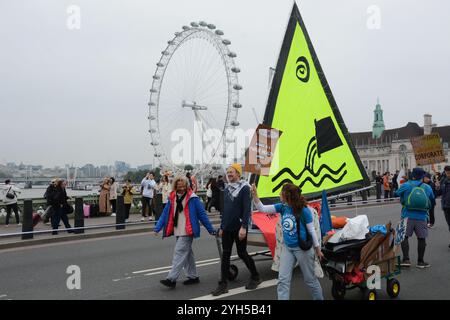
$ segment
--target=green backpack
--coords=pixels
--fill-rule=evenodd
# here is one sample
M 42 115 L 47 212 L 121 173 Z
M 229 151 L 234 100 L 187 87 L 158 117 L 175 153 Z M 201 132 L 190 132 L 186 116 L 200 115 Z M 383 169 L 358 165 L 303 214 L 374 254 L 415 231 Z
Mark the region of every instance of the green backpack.
M 427 211 L 431 208 L 431 203 L 429 198 L 427 195 L 425 190 L 420 186 L 424 183 L 421 183 L 417 186 L 413 187 L 413 188 L 408 196 L 406 201 L 405 206 L 408 210 L 423 211 Z

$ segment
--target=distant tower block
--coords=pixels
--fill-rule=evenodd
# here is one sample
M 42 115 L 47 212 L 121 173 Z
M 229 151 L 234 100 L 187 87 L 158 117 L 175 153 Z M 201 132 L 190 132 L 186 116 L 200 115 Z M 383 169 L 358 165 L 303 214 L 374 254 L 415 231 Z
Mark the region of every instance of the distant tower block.
M 376 139 L 380 138 L 385 128 L 383 117 L 383 111 L 379 102 L 379 100 L 377 97 L 377 103 L 376 108 L 374 111 L 374 121 L 373 125 L 372 138 Z

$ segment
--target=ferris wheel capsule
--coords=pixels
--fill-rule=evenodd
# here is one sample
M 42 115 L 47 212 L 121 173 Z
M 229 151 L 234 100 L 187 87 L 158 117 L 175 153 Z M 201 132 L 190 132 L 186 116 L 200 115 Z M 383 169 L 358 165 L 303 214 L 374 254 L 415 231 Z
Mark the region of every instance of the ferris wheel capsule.
M 212 30 L 213 30 L 217 27 L 213 24 L 208 24 L 207 27 Z
M 237 57 L 236 53 L 232 52 L 230 52 L 229 51 L 228 56 L 232 58 L 236 58 Z
M 236 84 L 232 87 L 236 90 L 238 90 L 238 91 L 243 89 L 243 87 L 241 85 L 237 84 Z
M 190 25 L 195 28 L 198 28 L 199 26 L 199 24 L 195 22 L 191 22 Z
M 223 36 L 224 34 L 224 32 L 220 30 L 216 30 L 215 33 L 220 36 Z
M 225 45 L 231 45 L 231 41 L 226 39 L 225 39 L 221 42 Z
M 206 22 L 202 21 L 200 21 L 199 25 L 203 27 L 207 27 L 208 24 Z
M 232 67 L 234 68 L 231 68 L 231 71 L 234 73 L 239 73 L 242 71 L 238 68 L 236 67 Z

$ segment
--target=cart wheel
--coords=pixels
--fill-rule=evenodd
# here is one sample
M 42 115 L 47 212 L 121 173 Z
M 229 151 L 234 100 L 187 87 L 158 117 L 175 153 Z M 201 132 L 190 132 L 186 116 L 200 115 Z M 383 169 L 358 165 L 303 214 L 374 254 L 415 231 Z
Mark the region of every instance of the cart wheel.
M 393 279 L 389 279 L 387 282 L 387 291 L 388 295 L 392 298 L 397 298 L 400 292 L 400 284 L 398 280 L 394 278 Z
M 229 276 L 228 274 L 228 279 L 231 281 L 235 280 L 238 274 L 238 269 L 235 265 L 231 264 L 233 265 L 230 265 Z
M 337 300 L 343 300 L 345 296 L 346 290 L 344 285 L 336 281 L 333 281 L 331 292 L 334 299 Z
M 364 293 L 364 300 L 377 300 L 377 294 L 376 290 L 372 289 L 367 289 Z

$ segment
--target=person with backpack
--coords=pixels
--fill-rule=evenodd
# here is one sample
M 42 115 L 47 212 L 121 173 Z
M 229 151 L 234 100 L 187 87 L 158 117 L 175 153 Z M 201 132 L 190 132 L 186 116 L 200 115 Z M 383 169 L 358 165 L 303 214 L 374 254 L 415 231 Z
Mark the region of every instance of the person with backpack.
M 450 232 L 450 166 L 445 166 L 444 170 L 445 174 L 441 176 L 441 180 L 436 182 L 436 188 L 437 194 L 438 196 L 442 196 L 441 199 L 442 210 L 444 211 L 445 218 L 448 225 Z M 450 249 L 450 245 L 449 243 L 449 247 Z
M 255 185 L 252 186 L 252 191 L 254 202 L 258 211 L 268 213 L 279 213 L 283 230 L 283 235 L 284 245 L 281 255 L 279 265 L 278 285 L 277 290 L 279 300 L 289 300 L 291 283 L 294 266 L 298 263 L 301 269 L 304 281 L 311 293 L 314 300 L 324 300 L 321 285 L 314 271 L 315 265 L 315 255 L 322 259 L 323 255 L 319 241 L 316 234 L 311 213 L 307 206 L 307 202 L 301 195 L 301 191 L 298 186 L 291 183 L 287 183 L 283 185 L 280 197 L 281 202 L 274 205 L 263 205 L 258 196 Z
M 422 182 L 426 172 L 421 168 L 418 167 L 413 169 L 411 176 L 411 180 L 402 184 L 395 194 L 400 197 L 400 201 L 402 205 L 402 218 L 408 218 L 406 232 L 406 236 L 404 240 L 401 244 L 403 254 L 402 267 L 410 267 L 411 263 L 409 257 L 409 245 L 408 238 L 412 236 L 414 232 L 418 239 L 418 259 L 417 268 L 421 269 L 430 267 L 430 264 L 424 261 L 424 257 L 426 245 L 426 239 L 428 236 L 428 228 L 427 224 L 428 212 L 434 200 L 434 195 L 430 186 Z
M 3 202 L 4 202 L 6 206 L 6 210 L 7 214 L 6 215 L 5 226 L 7 227 L 9 226 L 9 222 L 12 211 L 14 212 L 17 225 L 20 226 L 20 220 L 18 206 L 17 201 L 18 203 L 17 194 L 17 193 L 21 193 L 20 189 L 11 184 L 11 180 L 7 179 L 6 181 L 5 179 L 5 185 L 3 189 Z

